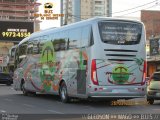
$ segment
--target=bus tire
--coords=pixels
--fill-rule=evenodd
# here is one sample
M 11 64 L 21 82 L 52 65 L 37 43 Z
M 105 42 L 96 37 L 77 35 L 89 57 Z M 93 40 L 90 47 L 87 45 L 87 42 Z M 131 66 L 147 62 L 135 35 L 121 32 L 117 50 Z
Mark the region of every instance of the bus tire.
M 36 92 L 34 92 L 31 91 L 27 93 L 32 96 L 36 96 Z
M 66 82 L 62 82 L 62 84 L 60 86 L 60 97 L 62 102 L 64 103 L 68 103 L 70 100 L 70 99 L 67 93 L 67 87 L 65 83 Z
M 23 95 L 27 96 L 29 92 L 26 90 L 24 84 L 25 86 L 25 84 L 24 80 L 21 84 L 21 89 L 23 93 Z
M 11 82 L 9 82 L 5 85 L 10 86 L 11 86 Z
M 154 99 L 147 99 L 148 104 L 152 105 L 154 103 Z

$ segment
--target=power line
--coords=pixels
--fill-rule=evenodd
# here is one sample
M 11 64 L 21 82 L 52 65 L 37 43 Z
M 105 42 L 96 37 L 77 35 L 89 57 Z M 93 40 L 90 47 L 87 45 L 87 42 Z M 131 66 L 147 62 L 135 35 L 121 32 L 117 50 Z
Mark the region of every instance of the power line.
M 145 6 L 151 4 L 155 2 L 156 2 L 157 4 L 158 0 L 156 0 L 151 2 L 138 6 L 136 6 L 136 7 L 124 10 L 112 13 L 110 14 L 114 14 L 124 12 L 131 10 L 133 10 L 137 8 Z
M 122 16 L 128 15 L 134 13 L 141 11 L 142 10 L 139 10 L 131 12 L 121 15 Z M 159 5 L 160 4 L 156 4 L 156 5 L 151 6 L 144 9 L 144 10 L 147 9 L 152 8 Z M 115 17 L 120 17 L 118 16 L 117 16 Z
M 122 13 L 127 11 L 136 9 L 142 7 L 144 7 L 145 6 L 153 3 L 158 4 L 156 3 L 160 0 L 155 0 L 153 1 L 139 6 L 136 6 L 136 7 L 124 10 L 112 13 L 111 14 L 121 13 L 122 11 Z M 82 15 L 82 14 L 79 16 L 93 16 L 91 15 Z M 109 14 L 103 14 L 103 16 L 107 15 Z M 139 9 L 139 11 L 140 11 L 140 10 Z
M 156 0 L 151 2 L 135 7 L 130 9 L 122 10 L 124 11 L 114 12 L 117 13 L 124 12 L 130 10 L 131 10 L 144 6 L 148 5 L 152 3 L 156 2 L 156 4 L 152 6 L 146 8 L 143 10 L 147 9 L 152 8 L 159 5 L 158 2 L 160 0 Z M 94 18 L 94 15 L 78 15 L 80 16 L 72 15 L 70 14 L 69 16 L 83 20 L 86 20 L 88 18 L 84 19 L 83 17 L 83 19 L 80 17 L 85 16 L 93 16 Z M 121 15 L 122 16 L 128 15 L 134 13 L 141 11 L 142 10 L 138 10 L 131 12 Z M 103 14 L 104 17 L 106 14 Z M 117 16 L 115 17 L 119 17 L 121 16 Z M 114 14 L 114 13 L 113 12 L 113 14 Z
M 142 10 L 138 10 L 136 11 L 130 12 L 119 16 L 115 16 L 118 17 L 128 15 L 134 13 L 141 11 Z M 69 15 L 72 17 L 76 18 L 80 18 L 81 20 L 85 20 L 87 19 L 82 19 L 79 15 L 79 17 L 75 15 Z M 159 5 L 160 4 L 156 4 L 156 5 L 151 6 L 144 9 L 144 10 L 147 9 L 152 8 Z M 83 16 L 82 14 L 81 16 Z

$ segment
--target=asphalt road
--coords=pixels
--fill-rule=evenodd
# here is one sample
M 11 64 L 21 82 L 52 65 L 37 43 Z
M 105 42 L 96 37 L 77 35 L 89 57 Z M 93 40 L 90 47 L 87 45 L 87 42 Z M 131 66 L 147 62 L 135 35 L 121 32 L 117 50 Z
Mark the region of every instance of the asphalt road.
M 160 101 L 155 101 L 154 105 L 148 105 L 145 100 L 144 98 L 139 99 L 135 99 L 126 101 L 122 100 L 117 102 L 116 101 L 111 103 L 111 104 L 105 101 L 94 101 L 80 100 L 82 101 L 77 100 L 73 100 L 72 103 L 66 104 L 65 104 L 61 102 L 59 96 L 38 94 L 34 96 L 25 96 L 19 91 L 15 91 L 12 86 L 0 85 L 0 114 L 28 114 L 34 115 L 32 114 L 47 115 L 71 115 L 73 116 L 77 114 L 82 114 L 80 115 L 87 114 L 137 114 L 160 114 Z M 72 120 L 71 117 L 70 120 Z

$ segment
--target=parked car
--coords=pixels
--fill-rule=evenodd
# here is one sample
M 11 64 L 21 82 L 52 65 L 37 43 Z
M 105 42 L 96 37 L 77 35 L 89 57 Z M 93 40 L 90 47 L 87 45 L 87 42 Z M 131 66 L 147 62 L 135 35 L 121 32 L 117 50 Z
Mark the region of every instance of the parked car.
M 150 78 L 148 82 L 147 89 L 147 101 L 150 103 L 148 104 L 153 104 L 154 102 L 154 100 L 160 100 L 160 72 L 155 72 Z
M 146 84 L 148 85 L 150 78 L 151 77 L 146 77 Z
M 9 86 L 13 83 L 13 80 L 9 73 L 6 73 L 0 72 L 0 84 L 5 84 Z

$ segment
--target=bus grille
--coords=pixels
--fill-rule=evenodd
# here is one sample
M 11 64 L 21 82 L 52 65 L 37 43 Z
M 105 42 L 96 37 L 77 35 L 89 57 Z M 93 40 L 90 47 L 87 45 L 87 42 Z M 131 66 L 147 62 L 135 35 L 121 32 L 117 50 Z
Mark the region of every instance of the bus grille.
M 136 50 L 131 50 L 119 49 L 104 49 L 104 51 L 119 52 L 139 52 Z
M 132 50 L 118 49 L 104 49 L 104 51 L 107 51 L 106 57 L 107 55 L 109 59 L 107 60 L 112 61 L 134 61 L 136 57 L 136 53 L 139 51 L 135 50 Z M 111 53 L 108 53 L 109 52 Z

